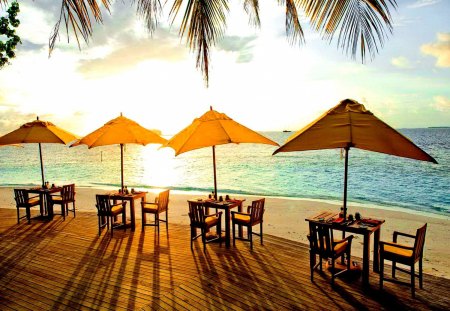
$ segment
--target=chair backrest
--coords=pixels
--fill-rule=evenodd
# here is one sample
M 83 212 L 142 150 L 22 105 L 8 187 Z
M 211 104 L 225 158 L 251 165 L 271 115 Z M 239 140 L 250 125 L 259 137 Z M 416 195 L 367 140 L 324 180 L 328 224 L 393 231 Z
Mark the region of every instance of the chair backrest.
M 318 254 L 320 254 L 324 257 L 331 257 L 333 250 L 332 244 L 333 238 L 333 231 L 330 225 L 324 224 L 319 224 L 311 222 L 309 224 L 310 232 L 308 238 L 310 242 L 310 246 L 311 250 Z
M 63 185 L 61 192 L 61 196 L 64 201 L 68 201 L 70 202 L 74 201 L 75 197 L 75 184 L 70 184 L 66 185 Z
M 110 196 L 108 195 L 96 195 L 96 202 L 97 202 L 96 206 L 98 210 L 98 214 L 107 216 L 108 215 L 111 213 L 111 203 Z
M 251 224 L 253 225 L 261 223 L 263 220 L 263 215 L 265 210 L 264 207 L 265 203 L 265 199 L 263 198 L 258 200 L 252 201 L 252 205 L 253 206 L 249 207 L 249 212 L 251 216 Z
M 423 251 L 425 240 L 426 231 L 427 227 L 427 223 L 425 223 L 421 228 L 417 229 L 415 241 L 414 246 L 414 260 L 416 260 L 420 259 L 423 255 Z
M 197 227 L 201 227 L 204 223 L 205 216 L 203 203 L 201 202 L 196 202 L 188 201 L 189 205 L 189 214 L 191 225 L 192 226 Z
M 14 189 L 15 198 L 16 204 L 16 206 L 23 206 L 27 204 L 28 204 L 29 196 L 27 189 Z
M 167 210 L 168 209 L 169 197 L 170 190 L 166 190 L 160 193 L 159 192 L 158 201 L 158 206 L 159 212 L 162 212 Z

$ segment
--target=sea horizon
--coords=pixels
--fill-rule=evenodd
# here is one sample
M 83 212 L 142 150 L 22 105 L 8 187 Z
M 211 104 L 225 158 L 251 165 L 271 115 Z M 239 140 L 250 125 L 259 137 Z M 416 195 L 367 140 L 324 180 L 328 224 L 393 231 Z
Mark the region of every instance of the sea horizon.
M 354 148 L 350 150 L 348 196 L 348 204 L 370 206 L 376 208 L 399 210 L 438 215 L 446 217 L 450 216 L 450 201 L 448 194 L 450 159 L 448 152 L 450 148 L 450 128 L 432 128 L 398 129 L 406 136 L 435 158 L 439 164 L 435 164 L 365 151 Z M 276 147 L 256 144 L 220 145 L 216 149 L 218 194 L 262 196 L 291 199 L 318 200 L 335 204 L 342 204 L 344 168 L 340 150 L 336 149 L 284 153 L 271 156 Z M 166 188 L 176 191 L 206 194 L 211 193 L 213 188 L 211 148 L 204 148 L 175 157 L 172 149 L 152 145 L 146 146 L 126 145 L 124 157 L 124 180 L 129 189 L 133 188 L 150 190 Z M 117 145 L 88 149 L 84 146 L 70 148 L 64 145 L 42 144 L 46 180 L 57 185 L 73 182 L 79 187 L 87 187 L 103 189 L 118 189 L 120 185 L 120 151 Z M 21 186 L 39 186 L 41 179 L 37 144 L 24 144 L 22 148 L 6 147 L 0 148 L 1 166 L 0 186 L 8 187 Z M 293 132 L 260 132 L 268 137 L 282 144 Z

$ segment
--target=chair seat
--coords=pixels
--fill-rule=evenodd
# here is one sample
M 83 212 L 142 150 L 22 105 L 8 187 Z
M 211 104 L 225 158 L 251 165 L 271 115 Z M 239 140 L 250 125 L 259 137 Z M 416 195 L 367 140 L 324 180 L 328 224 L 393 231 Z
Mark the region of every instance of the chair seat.
M 143 203 L 142 208 L 143 211 L 147 213 L 156 213 L 158 210 L 158 205 L 155 203 Z
M 52 201 L 55 202 L 59 202 L 63 201 L 63 198 L 61 196 L 57 195 L 53 196 L 52 197 Z
M 36 198 L 31 198 L 28 200 L 28 204 L 30 204 L 32 206 L 40 204 L 40 200 L 39 197 L 34 197 Z
M 348 241 L 343 241 L 345 242 L 338 243 L 335 245 L 333 249 L 336 254 L 340 254 L 344 252 L 346 249 L 348 245 Z M 324 246 L 324 249 L 326 252 L 327 248 L 326 243 Z M 318 241 L 318 245 L 320 249 L 320 241 Z M 336 241 L 335 238 L 334 240 Z
M 234 216 L 234 222 L 237 224 L 241 224 L 246 225 L 250 224 L 251 219 L 251 215 L 249 214 L 245 214 L 245 215 L 237 213 Z
M 219 217 L 215 216 L 210 216 L 205 218 L 205 222 L 208 228 L 217 224 L 219 220 Z
M 111 209 L 111 214 L 114 215 L 114 216 L 119 214 L 123 212 L 123 208 L 122 205 L 118 205 L 116 206 L 112 206 Z
M 406 249 L 392 245 L 385 245 L 384 248 L 385 256 L 388 257 L 389 255 L 390 254 L 407 258 L 411 258 L 413 255 L 413 250 Z M 397 244 L 400 245 L 402 244 Z

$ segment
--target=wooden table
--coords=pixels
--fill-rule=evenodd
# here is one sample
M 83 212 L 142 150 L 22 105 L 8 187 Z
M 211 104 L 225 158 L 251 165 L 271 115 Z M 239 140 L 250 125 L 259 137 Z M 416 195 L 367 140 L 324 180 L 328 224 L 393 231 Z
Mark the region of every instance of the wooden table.
M 28 192 L 31 193 L 38 194 L 40 198 L 40 210 L 41 216 L 50 219 L 48 220 L 52 220 L 54 215 L 53 208 L 51 201 L 50 194 L 60 192 L 62 189 L 62 187 L 56 187 L 46 188 L 38 187 L 36 188 L 32 188 L 28 189 Z
M 226 201 L 222 201 L 206 200 L 200 201 L 197 199 L 195 200 L 188 200 L 197 203 L 202 201 L 206 209 L 211 208 L 216 208 L 224 211 L 225 221 L 225 244 L 228 249 L 231 244 L 231 209 L 238 206 L 238 211 L 242 213 L 242 204 L 246 199 L 235 199 Z M 240 231 L 239 234 L 242 235 L 242 231 Z
M 110 197 L 114 202 L 115 203 L 119 200 L 123 201 L 127 201 L 129 202 L 130 212 L 130 223 L 131 231 L 135 231 L 135 208 L 134 201 L 140 198 L 143 203 L 146 199 L 146 196 L 147 192 L 136 192 L 128 194 L 124 194 L 117 192 L 111 192 L 113 193 L 108 193 Z
M 305 220 L 311 223 L 329 224 L 333 229 L 345 232 L 351 232 L 351 233 L 363 235 L 363 259 L 362 278 L 364 286 L 369 284 L 370 258 L 370 236 L 374 233 L 374 242 L 373 265 L 373 271 L 379 273 L 379 260 L 378 251 L 380 235 L 381 225 L 386 221 L 381 219 L 377 219 L 379 223 L 377 225 L 369 226 L 364 226 L 361 221 L 355 221 L 348 225 L 344 225 L 332 223 L 331 221 L 339 216 L 337 212 L 323 211 L 311 217 L 306 218 Z

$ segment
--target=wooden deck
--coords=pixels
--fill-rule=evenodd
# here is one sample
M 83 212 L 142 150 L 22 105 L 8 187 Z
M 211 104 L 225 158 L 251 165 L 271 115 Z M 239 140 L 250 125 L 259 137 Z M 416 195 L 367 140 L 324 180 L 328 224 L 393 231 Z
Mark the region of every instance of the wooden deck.
M 310 281 L 308 248 L 303 244 L 267 235 L 262 246 L 257 242 L 251 252 L 248 243 L 237 241 L 236 246 L 228 249 L 218 244 L 208 244 L 204 254 L 200 239 L 191 252 L 189 241 L 189 228 L 184 225 L 169 224 L 169 235 L 162 229 L 159 241 L 155 235 L 155 228 L 147 227 L 145 233 L 141 233 L 139 221 L 136 232 L 116 230 L 112 239 L 106 231 L 98 238 L 96 215 L 89 213 L 78 213 L 76 218 L 70 215 L 64 222 L 59 215 L 51 222 L 33 220 L 30 225 L 24 221 L 16 224 L 16 210 L 0 208 L 0 310 L 122 310 L 127 309 L 164 310 L 242 310 L 257 309 L 280 310 L 425 310 L 450 309 L 450 280 L 427 275 L 424 278 L 424 289 L 417 289 L 416 299 L 412 299 L 409 288 L 392 283 L 385 283 L 385 290 L 381 293 L 378 288 L 378 275 L 370 273 L 370 288 L 362 288 L 360 275 L 338 278 L 334 287 L 330 286 L 328 273 L 315 273 L 315 283 Z

